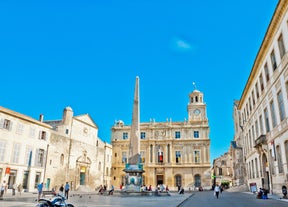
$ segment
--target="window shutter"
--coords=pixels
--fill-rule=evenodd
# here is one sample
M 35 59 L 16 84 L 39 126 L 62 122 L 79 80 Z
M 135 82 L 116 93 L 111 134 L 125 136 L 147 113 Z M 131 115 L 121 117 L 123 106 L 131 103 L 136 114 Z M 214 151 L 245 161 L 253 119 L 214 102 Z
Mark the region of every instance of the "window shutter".
M 39 153 L 39 149 L 36 149 L 35 158 L 35 166 L 38 166 L 38 159 Z
M 41 167 L 44 167 L 46 163 L 46 151 L 44 149 L 43 154 L 44 152 L 43 156 L 43 160 L 41 164 Z
M 7 130 L 11 131 L 12 130 L 12 126 L 13 124 L 10 120 L 9 129 Z
M 1 118 L 0 121 L 0 128 L 3 128 L 4 123 L 4 119 Z

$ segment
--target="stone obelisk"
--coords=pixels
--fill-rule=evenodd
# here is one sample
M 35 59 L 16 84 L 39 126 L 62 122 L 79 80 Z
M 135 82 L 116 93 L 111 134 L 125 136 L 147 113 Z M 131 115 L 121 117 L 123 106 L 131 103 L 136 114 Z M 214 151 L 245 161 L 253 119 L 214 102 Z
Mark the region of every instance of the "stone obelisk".
M 140 112 L 139 99 L 139 78 L 137 75 L 136 80 L 134 97 L 133 106 L 132 119 L 131 130 L 130 139 L 129 152 L 129 156 L 128 163 L 125 164 L 125 168 L 123 171 L 126 173 L 125 178 L 125 187 L 122 191 L 126 193 L 129 193 L 140 192 L 140 189 L 143 183 L 143 178 L 142 174 L 146 171 L 143 170 L 143 165 L 140 153 L 140 115 L 139 110 Z
M 140 111 L 139 92 L 139 78 L 137 75 L 136 79 L 134 95 L 133 106 L 132 118 L 131 131 L 130 137 L 129 154 L 129 158 L 131 158 L 135 156 L 136 155 L 140 155 Z

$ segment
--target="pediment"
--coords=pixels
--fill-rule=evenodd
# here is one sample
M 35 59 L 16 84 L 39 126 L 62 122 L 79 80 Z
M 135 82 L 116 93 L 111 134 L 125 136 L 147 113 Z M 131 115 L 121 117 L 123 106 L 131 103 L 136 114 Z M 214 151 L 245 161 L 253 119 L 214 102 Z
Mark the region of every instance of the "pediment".
M 98 129 L 98 127 L 96 123 L 94 121 L 89 114 L 83 114 L 85 115 L 80 115 L 73 117 L 76 119 L 84 123 L 94 127 Z

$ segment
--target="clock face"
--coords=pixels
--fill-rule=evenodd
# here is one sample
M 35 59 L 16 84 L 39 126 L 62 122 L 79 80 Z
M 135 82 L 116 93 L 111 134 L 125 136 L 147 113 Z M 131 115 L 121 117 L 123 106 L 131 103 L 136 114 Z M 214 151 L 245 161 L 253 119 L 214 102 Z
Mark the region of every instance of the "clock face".
M 202 112 L 198 109 L 196 109 L 192 112 L 196 115 L 198 115 Z

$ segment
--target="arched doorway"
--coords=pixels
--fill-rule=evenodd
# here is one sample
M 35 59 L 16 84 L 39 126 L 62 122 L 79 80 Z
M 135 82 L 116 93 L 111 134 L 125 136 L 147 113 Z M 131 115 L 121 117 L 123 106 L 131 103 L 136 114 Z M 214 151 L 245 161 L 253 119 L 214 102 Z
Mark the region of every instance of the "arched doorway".
M 175 186 L 180 187 L 182 186 L 182 179 L 181 175 L 175 175 Z M 178 190 L 179 190 L 179 189 L 178 188 Z
M 270 191 L 270 184 L 269 175 L 270 177 L 269 172 L 269 167 L 267 158 L 266 154 L 263 154 L 262 157 L 262 174 L 263 176 L 261 181 L 262 183 L 262 188 L 264 188 Z
M 87 152 L 85 149 L 83 152 L 83 155 L 77 158 L 76 163 L 76 168 L 78 172 L 77 173 L 76 186 L 80 186 L 78 185 L 84 186 L 88 184 L 89 178 L 89 172 L 91 164 L 91 160 L 88 156 L 87 158 Z
M 198 174 L 197 173 L 194 177 L 195 184 L 194 182 L 195 187 L 200 187 L 201 185 L 201 176 Z

